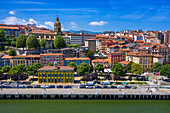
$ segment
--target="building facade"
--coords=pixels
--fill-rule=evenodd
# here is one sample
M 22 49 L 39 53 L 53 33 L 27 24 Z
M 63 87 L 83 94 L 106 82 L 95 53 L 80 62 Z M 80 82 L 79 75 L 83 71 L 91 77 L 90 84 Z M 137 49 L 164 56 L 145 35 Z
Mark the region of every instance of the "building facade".
M 40 54 L 40 63 L 45 66 L 48 66 L 49 63 L 55 64 L 53 63 L 56 62 L 58 63 L 58 66 L 63 66 L 63 54 L 61 53 L 48 53 L 46 54 Z
M 38 71 L 38 83 L 74 83 L 74 68 L 67 66 L 45 66 L 41 68 Z
M 34 65 L 36 63 L 40 63 L 40 55 L 28 55 L 24 58 L 26 58 L 26 62 L 25 66 L 27 67 L 31 65 Z
M 11 66 L 11 62 L 10 59 L 14 56 L 4 55 L 5 56 L 1 57 L 2 65 L 1 64 L 2 68 L 4 66 L 8 66 L 13 67 Z
M 94 69 L 98 64 L 103 64 L 103 67 L 106 68 L 110 68 L 111 67 L 109 61 L 108 63 L 108 59 L 94 59 L 93 61 L 92 59 L 92 64 Z
M 0 26 L 0 30 L 2 27 L 5 31 L 6 35 L 8 35 L 8 39 L 10 36 L 10 38 L 17 37 L 20 35 L 20 28 L 18 27 L 4 26 Z
M 85 46 L 89 48 L 89 50 L 94 51 L 92 52 L 96 52 L 96 39 L 86 39 L 85 42 Z
M 114 62 L 118 62 L 117 63 L 123 60 L 123 55 L 119 52 L 115 52 L 108 54 L 108 62 L 109 62 L 112 67 L 114 63 Z
M 86 57 L 87 58 L 78 58 L 74 57 L 76 58 L 65 58 L 63 65 L 66 66 L 68 66 L 70 62 L 76 62 L 74 63 L 78 66 L 82 63 L 84 62 L 90 65 L 90 58 Z

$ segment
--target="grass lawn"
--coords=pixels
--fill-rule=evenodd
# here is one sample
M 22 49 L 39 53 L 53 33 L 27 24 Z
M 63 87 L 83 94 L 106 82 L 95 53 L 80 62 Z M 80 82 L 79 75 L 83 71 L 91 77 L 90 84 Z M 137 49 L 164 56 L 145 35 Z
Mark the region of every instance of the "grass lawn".
M 148 100 L 0 100 L 0 113 L 170 113 L 170 101 Z

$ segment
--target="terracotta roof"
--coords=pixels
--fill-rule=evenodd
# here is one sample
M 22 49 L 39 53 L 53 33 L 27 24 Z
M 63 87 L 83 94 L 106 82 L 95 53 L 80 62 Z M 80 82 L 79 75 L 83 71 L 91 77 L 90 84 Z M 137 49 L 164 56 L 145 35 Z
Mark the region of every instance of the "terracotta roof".
M 93 38 L 91 39 L 87 39 L 84 41 L 92 41 L 90 40 L 94 41 L 97 40 Z
M 89 60 L 91 59 L 87 57 L 79 58 L 75 57 L 73 58 L 65 58 L 65 60 Z
M 39 69 L 39 71 L 42 70 L 52 70 L 56 69 L 63 70 L 73 70 L 75 68 L 68 66 L 58 66 L 58 68 L 54 66 L 43 66 L 43 67 Z
M 112 55 L 115 54 L 120 54 L 120 52 L 113 52 L 108 54 Z
M 0 26 L 0 28 L 9 29 L 19 29 L 19 27 L 15 27 L 5 26 Z
M 124 52 L 133 51 L 130 49 L 121 49 L 118 51 Z
M 139 54 L 135 55 L 140 57 L 141 56 L 153 56 L 151 54 L 143 53 L 139 53 L 141 54 Z
M 144 41 L 142 40 L 137 40 L 133 42 L 141 43 L 144 43 Z
M 29 57 L 36 58 L 41 56 L 39 55 L 28 55 L 25 57 Z
M 117 45 L 121 48 L 125 46 L 126 45 Z
M 122 61 L 118 63 L 123 64 L 127 65 L 129 62 L 130 61 L 128 61 Z
M 27 56 L 21 55 L 16 55 L 18 56 L 14 56 L 11 58 L 25 58 Z
M 163 58 L 163 56 L 161 55 L 152 55 L 155 57 Z
M 103 35 L 96 35 L 96 37 L 100 37 L 98 38 L 103 37 L 107 38 L 109 36 Z
M 93 60 L 91 61 L 93 62 L 108 62 L 108 59 L 95 59 Z
M 40 56 L 44 56 L 45 54 L 45 56 L 48 55 L 64 55 L 61 53 L 46 53 L 44 54 L 40 54 Z
M 1 57 L 2 59 L 5 58 L 3 59 L 8 58 L 12 58 L 14 56 L 4 55 L 5 56 Z

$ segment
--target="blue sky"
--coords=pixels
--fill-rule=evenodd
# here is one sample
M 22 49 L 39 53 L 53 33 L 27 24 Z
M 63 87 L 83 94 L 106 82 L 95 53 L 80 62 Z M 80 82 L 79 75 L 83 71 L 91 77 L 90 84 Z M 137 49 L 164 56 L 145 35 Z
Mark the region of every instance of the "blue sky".
M 0 11 L 0 23 L 13 24 L 20 24 L 35 23 L 41 27 L 46 27 L 53 30 L 53 23 L 55 22 L 58 11 L 58 13 L 63 30 L 81 30 L 100 31 L 111 31 L 128 30 L 126 29 L 132 30 L 136 29 L 151 30 L 170 30 L 170 1 L 168 0 L 110 0 L 33 0 L 1 0 L 0 3 L 1 4 Z

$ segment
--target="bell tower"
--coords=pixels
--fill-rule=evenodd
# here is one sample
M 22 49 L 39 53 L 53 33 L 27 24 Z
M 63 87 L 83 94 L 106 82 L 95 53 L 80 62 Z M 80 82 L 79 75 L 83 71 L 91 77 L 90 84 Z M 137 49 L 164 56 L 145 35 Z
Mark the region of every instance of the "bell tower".
M 59 18 L 57 13 L 56 23 L 55 21 L 54 26 L 54 32 L 58 34 L 62 33 L 61 32 L 61 23 L 59 22 Z

